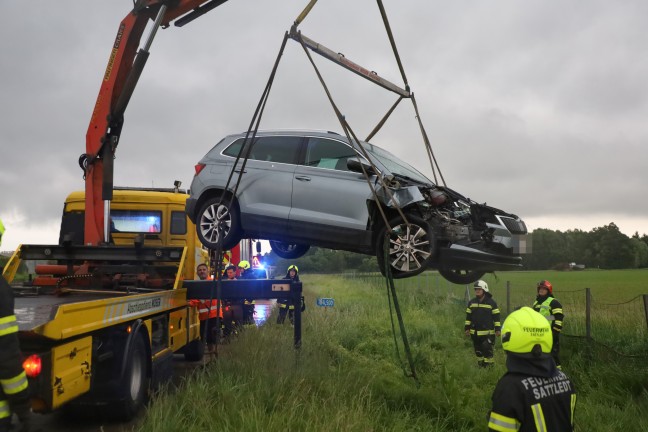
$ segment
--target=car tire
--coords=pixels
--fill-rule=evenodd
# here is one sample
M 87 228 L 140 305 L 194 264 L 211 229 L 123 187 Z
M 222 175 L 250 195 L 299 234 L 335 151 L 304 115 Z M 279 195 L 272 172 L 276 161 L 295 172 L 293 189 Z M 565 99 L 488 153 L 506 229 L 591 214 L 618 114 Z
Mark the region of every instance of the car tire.
M 399 217 L 393 219 L 388 223 L 394 229 L 388 234 L 390 243 L 389 250 L 389 260 L 391 264 L 391 272 L 394 279 L 411 277 L 419 274 L 425 270 L 433 259 L 436 252 L 436 237 L 431 227 L 425 220 L 413 215 L 406 215 L 410 227 Z M 387 227 L 383 227 L 379 234 L 376 253 L 379 268 L 382 274 L 386 275 L 386 267 L 384 249 L 384 242 L 387 232 Z
M 271 248 L 276 255 L 283 259 L 295 259 L 300 257 L 306 254 L 310 248 L 310 245 L 296 244 L 292 243 L 288 243 L 277 241 L 273 241 L 269 241 Z
M 445 279 L 452 283 L 457 284 L 470 284 L 475 282 L 480 279 L 486 273 L 482 271 L 471 270 L 455 269 L 451 269 L 440 267 L 438 271 Z
M 232 202 L 232 208 L 227 207 L 230 203 L 229 198 L 225 198 L 221 203 L 221 198 L 217 196 L 208 199 L 201 207 L 196 218 L 196 228 L 197 234 L 202 244 L 209 249 L 214 250 L 218 249 L 219 234 L 217 229 L 219 224 L 223 231 L 222 250 L 227 250 L 232 248 L 238 244 L 241 239 L 240 230 L 239 214 L 237 204 Z

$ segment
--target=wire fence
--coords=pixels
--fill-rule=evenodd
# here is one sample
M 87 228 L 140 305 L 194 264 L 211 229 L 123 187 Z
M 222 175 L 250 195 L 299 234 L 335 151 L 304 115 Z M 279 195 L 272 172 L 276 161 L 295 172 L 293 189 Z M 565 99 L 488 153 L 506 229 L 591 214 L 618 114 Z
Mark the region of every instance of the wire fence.
M 608 296 L 599 300 L 589 287 L 555 292 L 555 296 L 562 305 L 565 317 L 563 324 L 561 351 L 571 351 L 607 361 L 623 361 L 633 359 L 645 361 L 648 357 L 648 294 L 640 294 L 628 299 L 619 298 L 617 302 L 610 302 Z M 422 288 L 441 300 L 456 304 L 463 310 L 466 304 L 474 295 L 473 286 L 452 284 L 435 272 L 425 272 L 417 277 L 395 280 L 397 290 L 415 292 Z M 509 281 L 500 281 L 494 297 L 501 311 L 501 321 L 510 313 L 520 307 L 533 305 L 536 295 L 535 286 L 516 287 Z M 376 288 L 384 289 L 385 283 L 384 277 L 378 273 L 347 273 L 343 277 L 356 279 Z

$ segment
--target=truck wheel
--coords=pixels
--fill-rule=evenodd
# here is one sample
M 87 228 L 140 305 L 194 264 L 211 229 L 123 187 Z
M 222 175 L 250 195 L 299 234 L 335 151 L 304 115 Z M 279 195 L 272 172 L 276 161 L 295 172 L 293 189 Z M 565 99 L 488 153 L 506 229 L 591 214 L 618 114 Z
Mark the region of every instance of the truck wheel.
M 388 222 L 393 229 L 388 235 L 389 246 L 388 263 L 391 267 L 391 272 L 394 279 L 411 277 L 419 274 L 425 270 L 434 257 L 436 250 L 436 238 L 432 229 L 426 221 L 414 215 L 407 215 L 409 226 L 399 216 Z M 381 273 L 385 276 L 387 263 L 385 262 L 384 243 L 386 238 L 387 228 L 383 227 L 378 234 L 376 256 Z
M 271 248 L 275 254 L 284 259 L 295 259 L 300 257 L 304 255 L 310 249 L 310 245 L 296 244 L 292 243 L 288 243 L 277 241 L 269 241 Z
M 240 242 L 239 216 L 237 206 L 234 202 L 231 209 L 228 207 L 229 203 L 229 198 L 225 197 L 222 202 L 220 196 L 210 198 L 203 204 L 198 213 L 196 219 L 196 230 L 201 243 L 207 248 L 213 250 L 217 249 L 220 232 L 223 236 L 222 243 L 222 249 L 226 250 L 230 249 Z
M 481 271 L 471 270 L 453 269 L 449 269 L 441 266 L 438 270 L 441 275 L 447 280 L 452 283 L 457 284 L 469 284 L 474 282 L 480 279 L 486 272 Z
M 142 337 L 138 335 L 134 340 L 129 355 L 121 387 L 120 403 L 119 416 L 125 420 L 129 420 L 135 417 L 140 408 L 147 402 L 149 394 L 149 386 L 150 380 L 148 374 L 148 367 L 146 346 Z
M 186 361 L 194 362 L 201 361 L 204 355 L 204 345 L 202 340 L 196 339 L 187 344 L 183 351 L 185 360 Z

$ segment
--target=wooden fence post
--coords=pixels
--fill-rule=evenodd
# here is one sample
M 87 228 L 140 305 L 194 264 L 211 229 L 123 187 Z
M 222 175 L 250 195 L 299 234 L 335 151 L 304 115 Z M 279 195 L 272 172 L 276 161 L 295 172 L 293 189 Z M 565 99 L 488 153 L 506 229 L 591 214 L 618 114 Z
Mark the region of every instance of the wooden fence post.
M 644 294 L 643 297 L 644 308 L 646 319 L 646 323 L 648 327 L 648 295 Z
M 506 286 L 507 293 L 506 300 L 506 315 L 508 316 L 510 313 L 510 300 L 511 294 L 510 289 L 511 285 L 510 281 L 507 281 Z
M 586 294 L 586 338 L 588 339 L 588 343 L 591 338 L 591 293 L 590 288 L 585 288 Z

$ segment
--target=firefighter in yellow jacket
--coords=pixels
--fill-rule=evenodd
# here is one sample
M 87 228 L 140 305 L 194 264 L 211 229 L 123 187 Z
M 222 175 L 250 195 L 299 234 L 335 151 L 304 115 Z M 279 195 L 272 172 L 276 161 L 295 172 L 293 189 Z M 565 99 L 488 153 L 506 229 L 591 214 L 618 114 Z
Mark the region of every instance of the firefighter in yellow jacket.
M 562 330 L 564 317 L 563 309 L 561 303 L 554 297 L 552 284 L 546 280 L 542 280 L 537 285 L 537 297 L 533 305 L 533 309 L 541 314 L 547 319 L 551 326 L 553 341 L 552 356 L 558 368 L 561 369 L 561 363 L 559 358 L 560 342 L 560 335 Z
M 27 378 L 22 366 L 22 356 L 20 350 L 18 336 L 18 326 L 14 312 L 14 300 L 11 288 L 4 278 L 0 275 L 0 432 L 11 431 L 12 412 L 17 415 L 21 423 L 20 432 L 30 431 L 30 404 Z M 4 227 L 0 220 L 0 229 L 4 232 Z M 2 236 L 0 231 L 0 245 Z
M 524 307 L 507 316 L 502 328 L 502 345 L 507 357 L 506 362 L 507 372 L 498 382 L 492 396 L 492 409 L 489 415 L 488 425 L 489 431 L 510 432 L 534 432 L 538 431 L 553 432 L 570 432 L 574 430 L 574 413 L 576 402 L 576 395 L 574 385 L 566 374 L 558 369 L 551 355 L 553 339 L 549 322 L 539 313 L 528 307 Z
M 468 303 L 466 311 L 465 330 L 465 335 L 471 337 L 479 366 L 484 367 L 493 366 L 493 348 L 496 336 L 500 336 L 500 311 L 489 290 L 487 283 L 482 280 L 477 280 L 474 285 L 475 297 Z

